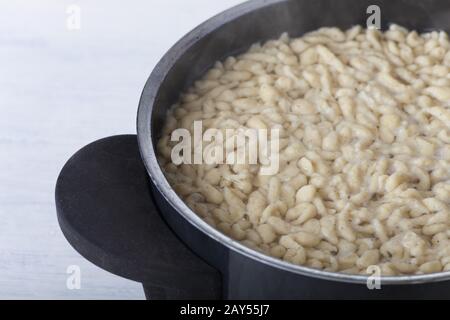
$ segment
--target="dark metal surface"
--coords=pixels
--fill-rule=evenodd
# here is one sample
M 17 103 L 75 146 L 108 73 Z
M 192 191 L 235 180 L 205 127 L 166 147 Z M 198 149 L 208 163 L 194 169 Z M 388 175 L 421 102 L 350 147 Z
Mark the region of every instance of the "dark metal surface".
M 136 135 L 124 135 L 103 139 L 92 143 L 78 151 L 66 164 L 59 175 L 56 187 L 56 203 L 58 220 L 65 236 L 73 247 L 83 256 L 98 266 L 120 276 L 143 283 L 146 295 L 153 299 L 216 299 L 221 297 L 221 275 L 194 254 L 178 239 L 161 218 L 151 196 L 147 175 L 139 154 Z
M 202 257 L 222 271 L 227 280 L 225 291 L 227 298 L 378 298 L 450 298 L 450 272 L 445 273 L 382 278 L 382 291 L 369 291 L 366 286 L 366 277 L 321 271 L 294 265 L 272 258 L 245 247 L 222 234 L 205 223 L 183 203 L 171 188 L 161 171 L 156 159 L 154 145 L 158 139 L 167 109 L 177 100 L 180 92 L 203 74 L 215 61 L 244 50 L 255 42 L 277 37 L 287 30 L 293 37 L 323 26 L 335 26 L 346 28 L 356 24 L 365 24 L 366 8 L 374 3 L 380 6 L 384 28 L 390 23 L 399 23 L 409 28 L 421 31 L 433 29 L 450 30 L 450 2 L 443 0 L 414 1 L 410 0 L 379 1 L 365 0 L 320 0 L 262 1 L 249 2 L 225 12 L 202 24 L 178 42 L 164 57 L 157 66 L 147 82 L 141 97 L 137 119 L 139 144 L 143 160 L 155 187 L 153 191 L 164 217 L 180 238 Z

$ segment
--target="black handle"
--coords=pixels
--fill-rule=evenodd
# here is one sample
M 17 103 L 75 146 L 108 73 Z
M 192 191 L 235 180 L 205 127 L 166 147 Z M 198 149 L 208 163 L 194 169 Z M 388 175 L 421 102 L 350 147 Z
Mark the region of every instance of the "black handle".
M 136 135 L 121 135 L 98 140 L 81 149 L 66 163 L 58 178 L 55 195 L 58 220 L 63 233 L 71 245 L 82 255 L 97 266 L 120 276 L 143 283 L 147 298 L 156 299 L 217 299 L 221 297 L 221 275 L 217 270 L 207 264 L 186 247 L 169 228 L 160 215 L 151 196 L 148 176 L 140 157 Z

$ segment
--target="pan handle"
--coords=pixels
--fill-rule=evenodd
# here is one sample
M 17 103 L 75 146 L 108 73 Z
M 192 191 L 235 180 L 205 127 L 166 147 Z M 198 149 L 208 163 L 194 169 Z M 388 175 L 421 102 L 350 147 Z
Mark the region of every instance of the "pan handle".
M 150 180 L 140 157 L 136 135 L 121 135 L 101 139 L 86 146 L 73 155 L 64 166 L 57 180 L 55 195 L 58 220 L 63 233 L 70 244 L 85 258 L 101 268 L 120 276 L 143 283 L 146 298 L 155 299 L 218 299 L 222 297 L 222 281 L 220 273 L 201 259 L 186 247 L 169 228 L 157 210 L 150 192 Z

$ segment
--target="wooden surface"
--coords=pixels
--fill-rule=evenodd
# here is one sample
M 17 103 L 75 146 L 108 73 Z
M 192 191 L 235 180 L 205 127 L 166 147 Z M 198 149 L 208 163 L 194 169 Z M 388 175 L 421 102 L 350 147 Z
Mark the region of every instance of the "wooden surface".
M 153 67 L 168 48 L 184 34 L 201 22 L 222 10 L 241 2 L 241 0 L 195 0 L 133 1 L 125 2 L 100 0 L 88 1 L 0 1 L 0 299 L 22 298 L 27 299 L 144 299 L 140 284 L 117 277 L 92 265 L 75 252 L 64 238 L 57 223 L 54 202 L 54 185 L 59 172 L 67 159 L 77 150 L 91 141 L 110 135 L 135 132 L 135 120 L 138 101 L 145 82 Z M 66 25 L 69 14 L 65 12 L 70 4 L 76 4 L 81 10 L 81 29 L 69 31 Z M 68 277 L 67 268 L 72 265 L 79 266 L 81 273 L 81 286 L 79 290 L 68 290 L 66 283 Z

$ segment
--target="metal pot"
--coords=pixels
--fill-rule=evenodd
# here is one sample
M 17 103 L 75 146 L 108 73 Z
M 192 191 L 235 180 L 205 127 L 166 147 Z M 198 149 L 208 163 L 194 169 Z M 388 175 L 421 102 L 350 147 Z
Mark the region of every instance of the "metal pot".
M 212 66 L 214 62 L 230 55 L 244 51 L 255 42 L 275 38 L 286 31 L 292 36 L 299 36 L 308 31 L 324 26 L 335 26 L 346 28 L 356 24 L 365 25 L 368 16 L 366 12 L 369 5 L 376 4 L 380 7 L 383 27 L 392 22 L 420 31 L 434 29 L 450 31 L 450 2 L 435 0 L 420 1 L 406 0 L 389 1 L 343 0 L 338 1 L 324 0 L 309 1 L 305 0 L 282 1 L 278 0 L 257 0 L 248 2 L 217 15 L 189 33 L 170 49 L 154 69 L 146 84 L 140 101 L 137 121 L 138 139 L 141 155 L 153 185 L 152 192 L 165 219 L 175 232 L 189 247 L 222 273 L 225 277 L 224 286 L 225 297 L 233 299 L 250 298 L 290 299 L 307 298 L 450 298 L 450 272 L 432 274 L 389 277 L 382 277 L 380 289 L 368 289 L 366 276 L 328 272 L 295 265 L 265 255 L 244 246 L 211 227 L 194 213 L 177 195 L 166 180 L 156 159 L 155 148 L 167 109 L 177 100 L 178 94 Z

